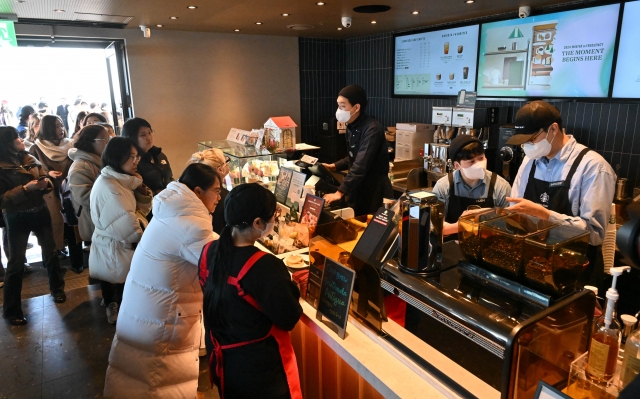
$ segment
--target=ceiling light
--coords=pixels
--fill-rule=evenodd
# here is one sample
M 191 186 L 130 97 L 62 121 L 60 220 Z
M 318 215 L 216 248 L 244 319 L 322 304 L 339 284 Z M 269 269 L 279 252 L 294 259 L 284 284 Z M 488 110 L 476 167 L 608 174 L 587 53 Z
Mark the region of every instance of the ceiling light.
M 413 11 L 412 14 L 415 15 L 419 14 L 419 11 Z
M 237 32 L 240 32 L 240 29 L 236 29 L 233 31 Z
M 61 9 L 56 9 L 53 11 L 60 13 L 62 13 L 66 11 L 62 9 Z
M 475 0 L 465 0 L 466 5 L 467 4 L 471 4 L 474 3 Z
M 189 6 L 186 8 L 191 9 L 196 9 L 199 7 L 195 6 Z
M 262 25 L 262 22 L 257 22 L 254 24 L 258 25 Z
M 280 15 L 287 17 L 285 16 L 289 16 L 289 14 L 288 13 L 284 13 Z
M 337 30 L 341 30 L 344 28 L 338 27 Z
M 323 2 L 319 2 L 315 4 L 319 5 L 317 6 L 322 6 L 326 4 Z
M 375 24 L 378 23 L 374 20 L 375 21 L 371 21 L 371 24 Z
M 162 26 L 164 25 L 160 24 L 155 25 L 159 28 L 164 27 Z
M 171 16 L 170 19 L 175 20 L 177 20 L 179 18 L 175 16 Z

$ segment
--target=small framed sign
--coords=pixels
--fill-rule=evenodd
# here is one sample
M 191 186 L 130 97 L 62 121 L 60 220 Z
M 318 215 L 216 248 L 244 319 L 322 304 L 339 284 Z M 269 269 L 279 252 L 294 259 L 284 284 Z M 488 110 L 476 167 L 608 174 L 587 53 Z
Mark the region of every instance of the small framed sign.
M 571 399 L 571 397 L 561 392 L 549 384 L 541 380 L 540 380 L 538 384 L 536 392 L 533 399 Z
M 322 321 L 323 316 L 331 322 L 330 326 L 343 339 L 345 338 L 347 321 L 349 312 L 355 277 L 355 272 L 332 259 L 326 258 L 322 280 L 321 284 L 316 317 L 320 321 Z

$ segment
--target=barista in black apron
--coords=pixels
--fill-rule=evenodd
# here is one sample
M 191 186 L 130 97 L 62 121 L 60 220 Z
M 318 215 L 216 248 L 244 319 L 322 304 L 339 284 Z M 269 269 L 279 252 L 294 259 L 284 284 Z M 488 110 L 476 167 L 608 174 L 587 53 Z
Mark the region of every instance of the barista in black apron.
M 448 203 L 447 213 L 444 220 L 448 223 L 457 223 L 460 216 L 472 206 L 477 206 L 480 208 L 491 208 L 495 207 L 493 198 L 495 185 L 497 178 L 497 173 L 492 173 L 488 192 L 486 198 L 475 199 L 456 195 L 454 182 L 453 173 L 449 173 L 448 177 L 450 192 Z
M 577 143 L 574 138 L 562 132 L 560 112 L 552 105 L 543 101 L 534 101 L 527 104 L 518 111 L 514 120 L 516 134 L 506 142 L 511 145 L 523 145 L 527 162 L 522 165 L 514 183 L 511 201 L 516 203 L 514 210 L 546 219 L 550 218 L 550 212 L 575 218 L 579 217 L 586 221 L 590 233 L 597 232 L 602 239 L 590 244 L 587 255 L 589 263 L 586 269 L 579 278 L 579 283 L 593 285 L 602 289 L 604 278 L 604 268 L 601 244 L 608 221 L 615 182 L 615 175 L 609 164 L 600 156 Z M 535 177 L 538 160 L 547 157 L 548 176 L 555 176 L 570 162 L 571 167 L 562 181 L 545 181 Z M 574 213 L 574 204 L 569 195 L 576 192 L 571 189 L 571 182 L 579 168 L 584 177 L 577 181 L 582 186 L 573 188 L 579 191 L 580 204 Z M 530 162 L 528 178 L 524 184 L 521 174 Z M 568 149 L 572 151 L 563 155 L 551 163 L 557 156 Z M 585 216 L 580 214 L 582 207 L 590 214 Z M 578 155 L 571 161 L 574 151 L 579 151 Z M 581 168 L 581 163 L 589 162 Z M 590 182 L 583 186 L 583 181 Z M 589 159 L 584 160 L 587 154 Z

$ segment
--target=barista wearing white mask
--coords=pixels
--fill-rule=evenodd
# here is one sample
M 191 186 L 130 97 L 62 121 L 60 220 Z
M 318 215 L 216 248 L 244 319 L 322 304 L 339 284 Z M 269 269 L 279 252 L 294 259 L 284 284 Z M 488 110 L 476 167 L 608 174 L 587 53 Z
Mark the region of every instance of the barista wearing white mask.
M 616 177 L 614 171 L 601 155 L 578 143 L 573 136 L 563 133 L 561 114 L 557 108 L 544 101 L 531 101 L 517 112 L 514 122 L 516 133 L 506 143 L 512 145 L 522 145 L 526 156 L 516 176 L 509 201 L 514 204 L 510 209 L 564 225 L 572 225 L 590 232 L 589 265 L 581 280 L 600 287 L 604 275 L 601 247 L 610 214 L 610 208 L 614 195 Z
M 506 180 L 496 174 L 486 170 L 487 163 L 484 146 L 480 140 L 468 135 L 460 135 L 451 141 L 449 148 L 449 157 L 453 162 L 456 171 L 438 180 L 432 191 L 440 200 L 445 202 L 445 221 L 442 232 L 446 236 L 458 233 L 458 219 L 464 214 L 473 209 L 499 207 L 508 207 L 507 197 L 511 191 L 511 187 Z
M 328 203 L 339 200 L 344 196 L 348 205 L 353 208 L 356 216 L 375 213 L 383 203 L 383 198 L 393 198 L 393 190 L 388 176 L 389 168 L 389 155 L 384 130 L 380 123 L 364 112 L 368 103 L 366 91 L 358 85 L 350 85 L 341 90 L 337 99 L 338 108 L 336 112 L 336 119 L 347 124 L 346 136 L 348 153 L 347 157 L 332 164 L 322 164 L 328 169 L 334 171 L 348 170 L 347 174 L 336 193 L 324 195 L 324 199 Z

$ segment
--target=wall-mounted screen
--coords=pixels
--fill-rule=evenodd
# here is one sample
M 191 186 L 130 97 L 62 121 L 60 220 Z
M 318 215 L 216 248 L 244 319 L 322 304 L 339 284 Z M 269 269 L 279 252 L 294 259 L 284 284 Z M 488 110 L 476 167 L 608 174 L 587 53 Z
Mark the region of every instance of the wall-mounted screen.
M 640 52 L 638 46 L 638 41 L 640 37 L 640 1 L 625 3 L 621 32 L 620 37 L 613 91 L 613 98 L 640 98 Z
M 502 97 L 608 97 L 620 6 L 620 4 L 601 6 L 483 24 L 481 33 L 477 91 L 479 96 Z
M 424 95 L 431 96 L 436 95 L 455 96 L 461 90 L 474 91 L 475 85 L 479 25 L 395 36 L 394 95 Z

